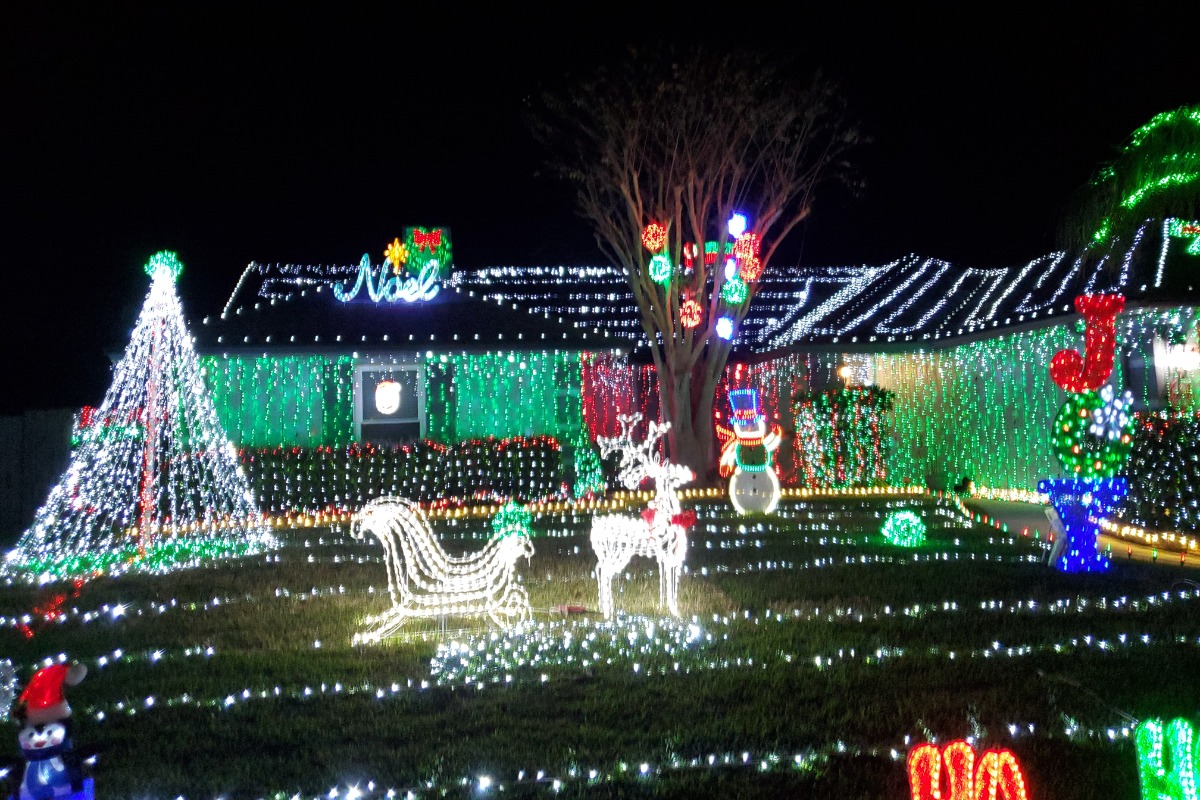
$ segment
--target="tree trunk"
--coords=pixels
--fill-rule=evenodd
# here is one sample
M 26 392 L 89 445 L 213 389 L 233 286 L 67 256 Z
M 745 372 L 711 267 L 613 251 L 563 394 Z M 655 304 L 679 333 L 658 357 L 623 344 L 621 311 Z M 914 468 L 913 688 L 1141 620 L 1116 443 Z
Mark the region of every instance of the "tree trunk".
M 691 486 L 715 486 L 718 478 L 717 457 L 714 447 L 714 429 L 713 406 L 715 382 L 706 379 L 704 364 L 699 362 L 693 370 L 677 370 L 674 365 L 664 362 L 659 381 L 659 389 L 664 421 L 672 423 L 668 434 L 669 456 L 672 461 L 689 467 L 696 477 Z

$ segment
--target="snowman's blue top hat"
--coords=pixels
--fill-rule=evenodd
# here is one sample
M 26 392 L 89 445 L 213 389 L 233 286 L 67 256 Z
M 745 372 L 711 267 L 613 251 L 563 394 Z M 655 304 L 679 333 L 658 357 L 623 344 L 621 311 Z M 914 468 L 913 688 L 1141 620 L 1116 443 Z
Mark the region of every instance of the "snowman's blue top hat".
M 759 398 L 757 390 L 752 388 L 736 389 L 729 391 L 729 401 L 734 417 L 743 419 L 756 417 L 760 414 Z

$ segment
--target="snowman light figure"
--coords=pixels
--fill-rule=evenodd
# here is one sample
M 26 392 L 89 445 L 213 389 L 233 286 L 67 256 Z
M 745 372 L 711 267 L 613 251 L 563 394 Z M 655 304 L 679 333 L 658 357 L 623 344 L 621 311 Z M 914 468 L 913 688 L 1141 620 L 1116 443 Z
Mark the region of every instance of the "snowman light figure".
M 779 426 L 774 426 L 768 431 L 766 419 L 760 410 L 758 392 L 754 389 L 736 389 L 729 392 L 731 411 L 731 430 L 717 425 L 717 431 L 724 444 L 720 461 L 720 475 L 730 476 L 729 493 L 731 503 L 740 514 L 757 513 L 770 514 L 776 509 L 780 495 L 780 485 L 772 464 L 772 453 L 780 446 L 781 434 Z
M 40 669 L 35 673 L 18 699 L 13 716 L 20 721 L 22 726 L 18 734 L 18 743 L 26 763 L 16 800 L 92 800 L 94 795 L 92 778 L 84 776 L 80 755 L 74 747 L 71 735 L 71 710 L 64 695 L 64 686 L 76 686 L 88 672 L 86 666 L 79 663 L 58 663 Z

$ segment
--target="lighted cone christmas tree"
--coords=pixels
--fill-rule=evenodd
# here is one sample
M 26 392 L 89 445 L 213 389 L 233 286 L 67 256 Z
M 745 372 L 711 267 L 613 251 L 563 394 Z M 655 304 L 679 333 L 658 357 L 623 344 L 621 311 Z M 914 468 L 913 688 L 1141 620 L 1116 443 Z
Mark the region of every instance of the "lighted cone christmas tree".
M 82 428 L 68 467 L 6 560 L 7 572 L 41 578 L 60 578 L 137 571 L 161 571 L 193 565 L 205 560 L 249 554 L 273 547 L 275 541 L 258 509 L 235 450 L 224 431 L 206 387 L 184 323 L 174 283 L 183 266 L 173 252 L 163 251 L 153 256 L 145 267 L 153 282 L 123 357 L 114 369 L 113 380 L 102 403 Z

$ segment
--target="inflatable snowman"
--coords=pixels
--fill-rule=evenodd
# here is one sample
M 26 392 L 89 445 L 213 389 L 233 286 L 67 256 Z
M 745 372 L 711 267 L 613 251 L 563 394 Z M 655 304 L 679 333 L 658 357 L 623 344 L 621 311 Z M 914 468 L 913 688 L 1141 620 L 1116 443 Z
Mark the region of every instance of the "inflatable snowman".
M 778 425 L 768 431 L 766 417 L 760 411 L 758 394 L 756 389 L 737 389 L 729 392 L 731 411 L 731 429 L 718 428 L 718 434 L 725 440 L 720 463 L 720 475 L 730 475 L 729 496 L 732 504 L 740 514 L 757 513 L 770 514 L 776 508 L 780 495 L 780 485 L 772 464 L 772 454 L 779 446 L 781 437 Z

